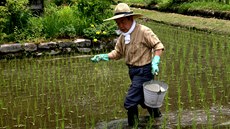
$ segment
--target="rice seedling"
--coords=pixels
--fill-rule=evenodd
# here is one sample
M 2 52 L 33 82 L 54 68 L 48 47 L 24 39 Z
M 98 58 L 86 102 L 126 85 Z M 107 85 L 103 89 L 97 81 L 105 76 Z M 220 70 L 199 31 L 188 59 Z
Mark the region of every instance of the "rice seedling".
M 76 58 L 75 55 L 66 55 L 57 57 L 51 56 L 39 58 L 24 59 L 20 60 L 16 59 L 10 60 L 0 60 L 0 67 L 1 72 L 0 80 L 1 84 L 0 91 L 0 115 L 0 127 L 5 128 L 12 128 L 16 125 L 25 128 L 86 128 L 86 129 L 96 127 L 97 122 L 104 121 L 108 121 L 126 117 L 126 111 L 123 106 L 123 102 L 130 83 L 128 75 L 128 69 L 125 64 L 124 60 L 95 63 L 90 62 L 90 58 Z M 183 110 L 190 110 L 201 109 L 206 112 L 209 124 L 197 127 L 196 116 L 192 119 L 192 128 L 212 128 L 210 109 L 213 105 L 229 107 L 229 88 L 230 80 L 229 76 L 230 67 L 228 67 L 230 46 L 229 45 L 230 37 L 213 36 L 202 32 L 182 29 L 151 22 L 146 22 L 146 24 L 152 28 L 165 45 L 166 49 L 161 59 L 159 76 L 154 79 L 166 82 L 169 86 L 162 109 L 164 116 L 163 127 L 167 127 L 168 114 L 172 111 L 178 111 L 177 120 L 178 124 L 175 128 L 183 128 L 181 124 L 182 120 Z M 146 115 L 146 112 L 140 108 L 140 115 Z

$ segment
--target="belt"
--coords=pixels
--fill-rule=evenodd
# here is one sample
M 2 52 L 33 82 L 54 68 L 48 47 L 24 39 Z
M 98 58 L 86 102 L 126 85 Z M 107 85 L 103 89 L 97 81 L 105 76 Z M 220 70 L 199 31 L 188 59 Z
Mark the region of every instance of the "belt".
M 151 63 L 141 66 L 137 66 L 128 64 L 125 64 L 130 68 L 139 68 L 144 67 L 151 64 Z

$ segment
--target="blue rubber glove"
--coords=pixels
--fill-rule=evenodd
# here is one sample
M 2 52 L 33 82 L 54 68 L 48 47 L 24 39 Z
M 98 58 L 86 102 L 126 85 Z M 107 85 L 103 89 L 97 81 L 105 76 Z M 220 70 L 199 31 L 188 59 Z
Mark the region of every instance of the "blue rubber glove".
M 92 62 L 98 62 L 102 60 L 106 61 L 110 61 L 109 60 L 108 54 L 99 54 L 97 55 L 96 55 L 92 58 L 91 59 Z
M 152 60 L 152 74 L 155 75 L 156 74 L 157 75 L 159 71 L 158 65 L 160 62 L 160 56 L 155 55 L 153 59 Z

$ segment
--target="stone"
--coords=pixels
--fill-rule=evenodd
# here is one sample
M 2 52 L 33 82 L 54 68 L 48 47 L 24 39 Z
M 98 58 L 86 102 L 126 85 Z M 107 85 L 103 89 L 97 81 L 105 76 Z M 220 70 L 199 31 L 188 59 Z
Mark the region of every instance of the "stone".
M 230 121 L 226 122 L 225 122 L 218 125 L 219 126 L 225 126 L 228 127 L 226 126 L 230 127 Z
M 36 56 L 42 56 L 44 54 L 40 52 L 36 52 L 35 55 Z
M 49 42 L 47 43 L 42 43 L 38 45 L 38 48 L 41 49 L 52 49 L 57 48 L 57 43 L 55 42 Z
M 77 50 L 81 53 L 88 53 L 92 51 L 91 48 L 77 48 Z
M 72 47 L 70 46 L 74 43 L 72 42 L 65 42 L 59 41 L 58 43 L 57 41 L 57 46 L 58 44 L 59 48 L 63 48 Z
M 79 47 L 83 47 L 81 48 L 86 47 L 90 47 L 91 45 L 91 40 L 87 39 L 78 39 L 74 41 L 73 44 L 74 46 Z
M 108 40 L 108 42 L 105 42 L 99 41 L 96 43 L 90 41 L 92 40 L 86 39 L 77 39 L 73 41 L 60 41 L 54 42 L 36 43 L 31 43 L 33 42 L 20 44 L 19 43 L 9 44 L 4 44 L 0 45 L 0 59 L 8 58 L 9 57 L 13 57 L 13 58 L 17 57 L 17 58 L 21 56 L 22 57 L 36 56 L 51 55 L 56 55 L 61 53 L 66 54 L 72 52 L 87 54 L 93 51 L 95 52 L 99 52 L 105 50 L 109 50 L 114 49 L 114 46 L 112 45 L 115 45 L 116 39 L 113 41 Z M 20 53 L 22 54 L 17 54 Z
M 49 54 L 50 55 L 56 55 L 60 53 L 59 49 L 58 51 L 52 50 L 51 51 Z
M 37 49 L 37 45 L 33 43 L 25 43 L 23 47 L 24 47 L 24 50 L 30 52 L 38 50 Z
M 0 46 L 0 52 L 5 53 L 9 53 L 22 51 L 23 49 L 21 44 L 4 44 Z
M 70 48 L 64 48 L 61 50 L 65 53 L 69 53 L 73 50 Z

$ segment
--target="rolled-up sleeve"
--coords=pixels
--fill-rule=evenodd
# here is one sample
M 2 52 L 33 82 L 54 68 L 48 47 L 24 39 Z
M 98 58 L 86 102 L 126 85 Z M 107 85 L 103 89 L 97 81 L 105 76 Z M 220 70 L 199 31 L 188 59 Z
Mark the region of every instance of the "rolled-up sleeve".
M 156 33 L 155 35 L 151 29 L 147 29 L 145 32 L 144 37 L 145 35 L 145 41 L 147 42 L 145 42 L 147 46 L 153 48 L 155 52 L 155 50 L 160 50 L 160 49 L 164 50 L 164 46 L 157 36 Z
M 121 40 L 121 37 L 119 37 L 115 46 L 115 49 L 110 52 L 114 58 L 115 59 L 117 60 L 122 58 L 123 54 L 122 55 L 123 51 Z

